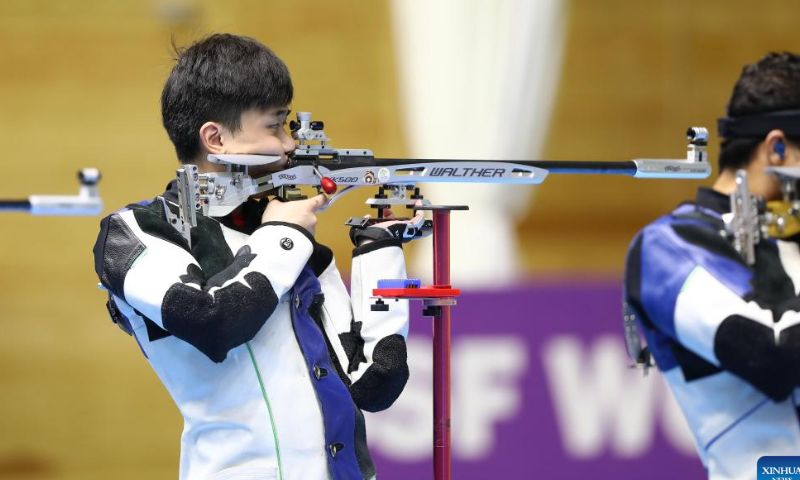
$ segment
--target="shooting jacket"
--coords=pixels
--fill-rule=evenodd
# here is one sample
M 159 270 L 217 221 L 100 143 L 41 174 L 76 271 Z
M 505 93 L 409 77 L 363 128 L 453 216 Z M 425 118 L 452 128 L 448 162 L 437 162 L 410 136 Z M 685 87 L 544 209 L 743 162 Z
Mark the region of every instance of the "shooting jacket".
M 720 216 L 730 210 L 728 196 L 701 187 L 695 203 L 687 203 L 643 229 L 635 238 L 628 253 L 625 278 L 626 301 L 637 311 L 639 323 L 656 362 L 684 413 L 695 439 L 697 450 L 711 480 L 756 479 L 758 459 L 762 456 L 800 456 L 800 424 L 797 419 L 800 394 L 800 253 L 797 237 L 781 240 L 762 240 L 757 246 L 755 267 L 749 268 L 728 240 L 718 233 L 724 226 Z
M 190 246 L 165 219 L 162 202 L 155 200 L 132 205 L 103 219 L 94 252 L 96 272 L 109 294 L 109 310 L 116 323 L 134 337 L 184 417 L 180 465 L 180 480 L 265 479 L 305 480 L 310 479 L 357 480 L 374 477 L 375 469 L 367 449 L 362 410 L 379 411 L 389 407 L 400 394 L 408 378 L 405 340 L 408 328 L 408 301 L 393 302 L 389 311 L 370 311 L 370 295 L 379 278 L 405 278 L 405 265 L 399 239 L 380 240 L 354 249 L 350 299 L 329 249 L 317 243 L 307 231 L 297 225 L 275 222 L 259 225 L 263 206 L 251 201 L 244 205 L 244 224 L 234 225 L 231 218 L 215 219 L 199 216 Z M 163 195 L 170 209 L 178 202 L 174 181 Z

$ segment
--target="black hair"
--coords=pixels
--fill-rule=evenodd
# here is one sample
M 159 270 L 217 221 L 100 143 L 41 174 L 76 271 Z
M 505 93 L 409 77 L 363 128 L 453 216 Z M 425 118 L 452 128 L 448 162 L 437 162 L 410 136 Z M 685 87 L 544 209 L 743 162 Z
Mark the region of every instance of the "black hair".
M 745 66 L 735 85 L 727 107 L 727 117 L 733 117 L 757 114 L 780 110 L 796 109 L 800 108 L 800 56 L 788 52 L 767 54 L 757 62 Z M 727 169 L 733 170 L 745 167 L 750 161 L 757 147 L 765 138 L 731 138 L 722 140 L 719 159 L 720 171 Z M 794 143 L 798 143 L 798 139 L 788 139 Z
M 293 87 L 287 67 L 270 49 L 252 38 L 226 34 L 214 34 L 193 44 L 186 49 L 176 49 L 176 62 L 165 84 L 161 98 L 162 122 L 181 162 L 193 161 L 201 152 L 200 128 L 205 122 L 216 121 L 236 133 L 241 127 L 241 116 L 245 111 L 256 108 L 260 110 L 289 105 L 293 97 Z

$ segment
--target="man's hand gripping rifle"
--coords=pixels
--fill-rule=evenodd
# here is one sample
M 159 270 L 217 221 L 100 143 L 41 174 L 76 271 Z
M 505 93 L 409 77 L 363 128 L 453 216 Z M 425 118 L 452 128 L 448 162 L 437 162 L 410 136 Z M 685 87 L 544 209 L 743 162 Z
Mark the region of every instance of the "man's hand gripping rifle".
M 249 167 L 280 162 L 280 156 L 252 155 L 209 155 L 209 161 L 227 166 L 225 172 L 199 173 L 195 165 L 187 165 L 178 170 L 179 216 L 171 216 L 170 221 L 188 240 L 198 212 L 205 216 L 219 217 L 227 215 L 251 196 L 267 192 L 282 200 L 305 199 L 298 191 L 298 186 L 311 186 L 330 195 L 326 208 L 342 196 L 358 187 L 370 186 L 379 187 L 379 195 L 367 202 L 377 209 L 380 220 L 383 208 L 393 205 L 413 206 L 422 198 L 416 185 L 420 183 L 472 183 L 539 184 L 550 174 L 606 174 L 627 175 L 639 178 L 707 178 L 711 172 L 706 150 L 708 131 L 701 127 L 688 128 L 687 134 L 689 142 L 686 159 L 635 159 L 627 161 L 564 161 L 531 160 L 512 161 L 375 158 L 370 149 L 338 149 L 330 146 L 321 121 L 312 121 L 310 112 L 298 112 L 296 121 L 290 122 L 290 128 L 299 145 L 290 157 L 287 169 L 253 179 L 248 173 Z M 372 221 L 352 218 L 347 224 L 365 227 Z M 420 234 L 419 227 L 412 235 Z

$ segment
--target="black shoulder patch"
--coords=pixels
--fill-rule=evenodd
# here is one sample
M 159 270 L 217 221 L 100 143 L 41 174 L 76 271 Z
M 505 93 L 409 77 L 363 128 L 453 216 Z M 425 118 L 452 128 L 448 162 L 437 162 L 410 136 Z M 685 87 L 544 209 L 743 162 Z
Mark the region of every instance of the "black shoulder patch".
M 157 201 L 154 201 L 149 204 L 144 206 L 136 204 L 132 204 L 128 206 L 133 212 L 137 223 L 142 230 L 144 232 L 171 243 L 191 253 L 188 244 L 181 234 L 170 224 L 166 220 L 161 203 Z
M 191 249 L 182 235 L 167 221 L 161 202 L 154 201 L 145 206 L 133 204 L 128 207 L 133 209 L 138 224 L 143 231 L 156 237 L 174 244 L 191 253 L 199 264 L 206 278 L 210 278 L 223 270 L 230 265 L 234 257 L 223 235 L 222 227 L 218 221 L 201 215 L 197 215 L 197 226 L 191 230 Z
M 403 391 L 409 377 L 409 371 L 407 363 L 407 349 L 405 340 L 400 334 L 394 334 L 382 339 L 377 343 L 373 352 L 373 363 L 359 380 L 351 385 L 350 390 L 354 401 L 359 408 L 371 412 L 376 412 L 384 410 L 390 407 Z
M 120 298 L 124 299 L 124 280 L 131 265 L 134 261 L 145 249 L 144 245 L 116 213 L 105 218 L 101 222 L 101 229 L 93 250 L 96 272 L 102 284 Z
M 721 236 L 717 230 L 704 226 L 695 224 L 679 223 L 671 225 L 676 234 L 685 241 L 723 257 L 727 258 L 742 264 L 746 264 L 742 257 L 728 240 Z
M 192 254 L 200 265 L 207 278 L 211 278 L 229 267 L 234 261 L 234 256 L 222 232 L 222 227 L 218 221 L 204 216 L 198 215 L 196 227 L 192 229 L 191 233 L 192 243 L 191 248 Z

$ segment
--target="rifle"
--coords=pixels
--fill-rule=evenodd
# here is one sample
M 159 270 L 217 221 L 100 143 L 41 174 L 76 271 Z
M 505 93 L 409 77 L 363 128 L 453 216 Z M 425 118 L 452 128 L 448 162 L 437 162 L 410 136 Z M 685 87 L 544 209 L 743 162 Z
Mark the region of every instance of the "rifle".
M 331 147 L 322 122 L 312 121 L 310 112 L 300 112 L 289 127 L 298 144 L 288 161 L 286 169 L 255 178 L 248 175 L 249 167 L 283 161 L 280 156 L 240 155 L 208 155 L 209 161 L 226 166 L 226 171 L 217 173 L 199 173 L 196 165 L 186 165 L 177 171 L 179 215 L 174 215 L 161 197 L 167 219 L 190 242 L 191 228 L 197 224 L 197 215 L 225 216 L 253 195 L 266 192 L 284 200 L 304 199 L 297 186 L 313 186 L 331 196 L 326 207 L 357 187 L 378 186 L 378 195 L 366 202 L 378 210 L 379 219 L 385 207 L 401 204 L 420 210 L 433 210 L 433 220 L 419 225 L 407 224 L 402 235 L 404 239 L 420 236 L 427 230 L 433 230 L 433 285 L 422 287 L 417 279 L 382 279 L 373 290 L 371 311 L 389 310 L 389 301 L 402 299 L 423 301 L 423 315 L 433 317 L 433 332 L 434 463 L 437 469 L 448 470 L 450 459 L 450 310 L 461 292 L 450 285 L 449 220 L 450 210 L 466 210 L 467 206 L 417 205 L 422 198 L 417 184 L 434 182 L 453 183 L 540 184 L 550 174 L 600 174 L 627 175 L 639 178 L 706 178 L 712 173 L 707 158 L 708 131 L 701 127 L 688 128 L 689 143 L 686 159 L 637 159 L 626 161 L 507 161 L 376 158 L 370 149 L 339 149 Z M 369 226 L 363 219 L 350 219 L 347 224 L 357 228 Z M 638 336 L 633 329 L 629 334 Z
M 298 144 L 288 161 L 287 169 L 255 178 L 248 174 L 249 168 L 281 161 L 281 156 L 225 154 L 207 156 L 210 162 L 226 166 L 225 172 L 199 173 L 197 166 L 188 164 L 177 170 L 179 214 L 175 215 L 165 208 L 168 221 L 189 241 L 190 229 L 197 225 L 196 214 L 219 217 L 227 215 L 253 195 L 268 192 L 283 200 L 295 200 L 305 198 L 298 190 L 298 186 L 313 186 L 331 196 L 323 211 L 344 195 L 359 187 L 379 187 L 379 194 L 367 203 L 378 209 L 379 219 L 385 207 L 399 204 L 412 205 L 422 198 L 416 185 L 422 183 L 462 183 L 539 184 L 550 174 L 589 174 L 626 175 L 638 178 L 672 178 L 701 179 L 710 176 L 711 167 L 707 160 L 708 130 L 702 127 L 692 127 L 687 130 L 688 145 L 686 157 L 682 159 L 634 159 L 626 161 L 468 160 L 377 158 L 370 149 L 342 149 L 331 147 L 322 121 L 311 121 L 311 112 L 297 112 L 297 121 L 290 121 L 290 129 Z
M 31 195 L 27 200 L 0 200 L 0 211 L 16 211 L 25 212 L 35 215 L 66 216 L 84 216 L 99 215 L 103 208 L 103 202 L 99 194 L 98 185 L 101 177 L 99 171 L 94 168 L 85 168 L 78 172 L 78 178 L 81 184 L 78 195 L 68 196 L 46 195 Z

